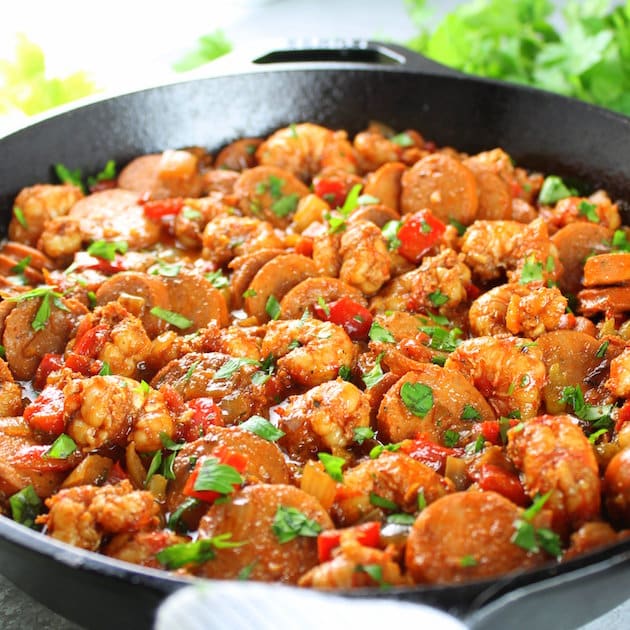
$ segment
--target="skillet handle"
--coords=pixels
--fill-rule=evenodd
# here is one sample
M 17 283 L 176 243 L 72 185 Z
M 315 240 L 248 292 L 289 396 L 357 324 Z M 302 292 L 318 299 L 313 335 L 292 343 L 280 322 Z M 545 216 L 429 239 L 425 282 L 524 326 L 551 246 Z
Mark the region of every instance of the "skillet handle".
M 547 628 L 552 618 L 554 630 L 572 630 L 595 619 L 627 601 L 630 596 L 630 552 L 626 552 L 600 562 L 517 589 L 478 609 L 464 619 L 470 630 L 530 630 L 534 628 Z
M 275 64 L 332 63 L 367 65 L 373 67 L 396 68 L 431 74 L 462 77 L 462 73 L 434 61 L 401 45 L 360 39 L 345 40 L 341 39 L 316 39 L 312 40 L 289 40 L 286 45 L 256 56 L 252 61 L 253 65 L 261 66 Z

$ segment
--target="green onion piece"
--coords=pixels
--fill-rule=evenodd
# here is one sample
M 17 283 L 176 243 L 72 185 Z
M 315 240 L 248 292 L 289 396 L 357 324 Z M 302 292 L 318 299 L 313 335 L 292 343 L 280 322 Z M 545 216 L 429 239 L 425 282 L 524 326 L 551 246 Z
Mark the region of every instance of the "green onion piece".
M 71 437 L 63 433 L 57 437 L 48 450 L 44 453 L 43 457 L 53 459 L 66 459 L 77 450 L 77 445 Z
M 13 213 L 15 217 L 18 222 L 24 229 L 28 229 L 28 224 L 24 214 L 21 208 L 14 206 L 13 209 Z
M 265 307 L 266 312 L 272 320 L 277 320 L 280 316 L 281 312 L 281 308 L 279 302 L 272 293 L 268 298 Z
M 371 491 L 369 495 L 369 500 L 371 504 L 377 507 L 389 510 L 395 511 L 399 510 L 399 506 L 394 502 Z
M 342 469 L 346 462 L 344 458 L 331 455 L 331 454 L 320 452 L 318 454 L 318 458 L 324 466 L 324 468 L 331 478 L 341 483 L 343 479 Z
M 560 177 L 554 175 L 550 175 L 545 178 L 539 194 L 538 201 L 541 204 L 552 204 L 560 200 L 577 194 L 576 190 L 566 185 Z
M 87 253 L 91 255 L 108 261 L 112 261 L 115 259 L 116 253 L 125 254 L 128 250 L 128 243 L 125 241 L 116 241 L 110 242 L 102 240 L 97 240 L 90 244 L 87 249 Z
M 13 520 L 30 528 L 37 528 L 35 521 L 36 517 L 42 512 L 43 506 L 42 502 L 36 493 L 33 485 L 29 485 L 11 496 L 9 499 L 9 503 L 11 510 Z
M 150 311 L 151 314 L 182 330 L 189 328 L 193 325 L 193 321 L 178 313 L 167 310 L 160 307 L 153 307 Z
M 358 199 L 362 188 L 362 184 L 355 184 L 351 189 L 347 195 L 345 200 L 343 206 L 339 209 L 341 213 L 345 217 L 349 216 L 358 206 Z
M 369 439 L 373 439 L 375 436 L 375 432 L 369 427 L 355 427 L 353 431 L 353 438 L 355 442 L 361 445 L 365 440 Z

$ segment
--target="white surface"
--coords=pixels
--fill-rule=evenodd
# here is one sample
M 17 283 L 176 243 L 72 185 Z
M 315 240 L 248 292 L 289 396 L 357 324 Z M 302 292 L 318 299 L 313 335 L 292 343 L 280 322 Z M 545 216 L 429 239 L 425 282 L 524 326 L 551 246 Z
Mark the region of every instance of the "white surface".
M 237 48 L 261 39 L 357 37 L 403 41 L 415 33 L 401 0 L 179 0 L 175 3 L 140 0 L 111 0 L 99 3 L 74 0 L 24 0 L 16 1 L 3 0 L 0 27 L 0 58 L 12 58 L 16 33 L 22 32 L 44 49 L 50 75 L 65 75 L 77 70 L 88 70 L 103 89 L 118 91 L 152 83 L 172 75 L 171 64 L 185 52 L 194 48 L 197 37 L 221 27 Z M 42 627 L 43 609 L 0 578 L 0 593 L 6 601 L 24 600 L 17 628 Z M 624 630 L 630 627 L 630 602 L 586 626 L 582 630 Z M 436 0 L 430 4 L 437 7 L 434 20 L 457 4 L 456 0 Z M 50 616 L 50 628 L 61 628 L 57 617 Z M 0 612 L 0 627 L 8 628 L 8 620 Z M 185 630 L 179 621 L 169 626 Z

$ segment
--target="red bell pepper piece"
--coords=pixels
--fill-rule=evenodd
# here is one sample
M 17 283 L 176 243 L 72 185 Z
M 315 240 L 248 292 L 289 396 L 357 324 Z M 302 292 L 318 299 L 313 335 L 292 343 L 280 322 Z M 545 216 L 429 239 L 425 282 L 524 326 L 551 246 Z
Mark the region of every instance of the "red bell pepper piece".
M 48 376 L 53 372 L 62 369 L 64 366 L 64 360 L 62 355 L 53 353 L 46 353 L 42 358 L 34 376 L 33 383 L 36 389 L 40 390 L 45 387 Z
M 477 422 L 473 427 L 473 432 L 476 434 L 481 434 L 486 441 L 496 445 L 502 445 L 501 430 L 501 422 L 494 420 L 490 421 Z M 520 420 L 516 419 L 510 419 L 509 424 L 510 428 L 519 424 Z
M 318 304 L 314 306 L 315 315 L 320 319 L 331 322 L 337 325 L 342 326 L 351 339 L 358 340 L 367 338 L 370 329 L 373 321 L 373 317 L 369 310 L 347 296 L 342 298 L 327 305 L 327 310 Z
M 446 225 L 432 214 L 429 210 L 423 209 L 405 217 L 398 231 L 397 236 L 400 242 L 398 252 L 404 257 L 410 261 L 417 264 L 422 258 L 432 247 L 438 243 L 445 231 Z
M 64 407 L 64 396 L 61 390 L 52 386 L 46 386 L 36 399 L 30 404 L 26 408 L 23 415 L 24 419 L 34 431 L 39 431 L 54 436 L 60 435 L 65 430 Z
M 19 449 L 11 458 L 11 462 L 15 467 L 28 469 L 32 471 L 45 472 L 47 471 L 56 472 L 66 471 L 75 468 L 82 458 L 82 453 L 78 450 L 65 458 L 53 458 L 44 456 L 50 450 L 50 445 L 32 445 Z
M 519 506 L 524 507 L 530 502 L 517 475 L 493 464 L 483 464 L 472 475 L 477 482 L 480 488 L 486 491 L 494 491 L 504 496 Z
M 414 439 L 403 441 L 400 450 L 414 459 L 423 463 L 437 472 L 443 475 L 446 465 L 446 458 L 449 456 L 461 456 L 464 450 L 445 447 L 420 436 Z
M 72 267 L 75 271 L 79 271 L 87 269 L 91 269 L 105 273 L 118 273 L 126 270 L 125 259 L 119 254 L 115 254 L 114 260 L 108 260 L 91 255 L 84 251 L 76 252 Z
M 346 184 L 342 181 L 338 179 L 316 178 L 313 183 L 313 188 L 316 195 L 328 202 L 331 207 L 334 208 L 340 207 L 344 204 L 348 191 Z
M 189 476 L 182 491 L 185 496 L 191 497 L 208 503 L 212 503 L 222 495 L 218 492 L 211 490 L 195 490 L 194 487 L 200 472 L 202 466 L 207 457 L 201 457 L 198 461 L 195 467 Z M 221 464 L 230 466 L 240 473 L 243 473 L 247 465 L 248 459 L 244 454 L 230 452 L 224 448 L 219 448 L 212 453 L 211 457 L 217 458 Z M 232 488 L 237 489 L 236 484 Z
M 103 348 L 109 337 L 110 331 L 108 326 L 104 324 L 100 324 L 90 328 L 81 335 L 77 340 L 73 348 L 74 353 L 87 357 L 96 358 Z
M 107 481 L 112 484 L 116 484 L 124 480 L 129 479 L 129 477 L 122 467 L 119 461 L 116 461 L 110 470 Z
M 615 432 L 619 432 L 621 428 L 626 422 L 630 421 L 630 400 L 627 400 L 622 406 L 619 410 L 617 415 L 617 419 L 615 425 Z
M 210 426 L 216 425 L 223 426 L 222 414 L 220 409 L 213 399 L 208 397 L 202 397 L 188 401 L 187 406 L 194 411 L 192 418 L 186 425 L 184 431 L 184 439 L 188 442 L 193 441 L 206 434 Z
M 317 539 L 318 557 L 320 563 L 328 561 L 332 559 L 332 551 L 340 545 L 342 535 L 354 537 L 358 543 L 364 546 L 376 548 L 379 548 L 381 526 L 380 522 L 375 521 L 365 523 L 355 526 L 342 529 L 325 530 L 319 534 Z
M 148 201 L 144 201 L 140 200 L 143 206 L 145 216 L 150 219 L 157 220 L 167 216 L 177 215 L 181 211 L 184 206 L 184 198 L 175 197 L 177 198 L 171 198 Z

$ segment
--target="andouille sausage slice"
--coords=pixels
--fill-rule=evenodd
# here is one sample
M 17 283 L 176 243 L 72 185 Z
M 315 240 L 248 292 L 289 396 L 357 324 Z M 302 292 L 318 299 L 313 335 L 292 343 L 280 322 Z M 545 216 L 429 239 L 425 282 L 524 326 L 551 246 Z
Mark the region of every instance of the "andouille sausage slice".
M 336 278 L 324 277 L 311 277 L 297 284 L 285 294 L 280 303 L 282 319 L 300 319 L 306 310 L 313 312 L 313 307 L 323 300 L 327 305 L 346 296 L 362 306 L 367 307 L 367 301 L 362 292 L 358 289 Z
M 305 197 L 311 191 L 295 175 L 283 169 L 271 166 L 258 166 L 243 172 L 234 185 L 234 193 L 240 200 L 240 207 L 245 214 L 267 220 L 276 227 L 285 227 L 290 223 L 291 215 L 295 212 L 300 198 Z
M 86 242 L 98 240 L 115 241 L 125 241 L 130 249 L 135 250 L 152 246 L 160 240 L 160 225 L 146 217 L 142 206 L 138 204 L 138 195 L 133 192 L 117 188 L 94 193 L 76 203 L 68 214 L 69 218 L 78 221 L 82 240 Z
M 280 248 L 265 248 L 252 253 L 243 255 L 233 259 L 229 264 L 229 268 L 234 270 L 230 280 L 231 292 L 231 306 L 235 309 L 239 309 L 243 307 L 244 301 L 243 293 L 246 291 L 257 272 L 261 269 L 263 265 L 279 255 L 285 253 L 285 250 Z
M 191 327 L 186 329 L 188 332 L 206 327 L 211 321 L 215 321 L 221 326 L 226 326 L 228 322 L 228 308 L 222 292 L 214 287 L 211 281 L 202 274 L 198 273 L 189 273 L 182 271 L 176 276 L 162 278 L 168 292 L 169 310 L 179 313 L 192 322 Z
M 82 316 L 87 313 L 86 307 L 76 300 L 61 298 L 54 299 L 50 296 L 30 298 L 19 301 L 6 317 L 2 341 L 5 348 L 6 359 L 13 375 L 18 380 L 31 380 L 43 356 L 48 353 L 62 354 L 69 339 L 71 339 Z M 49 316 L 40 330 L 34 330 L 33 325 L 43 300 L 47 300 L 50 310 Z M 64 308 L 59 308 L 60 303 Z
M 400 219 L 400 216 L 397 211 L 386 205 L 382 204 L 373 204 L 375 205 L 362 206 L 352 213 L 348 219 L 349 224 L 361 221 L 368 221 L 376 225 L 381 228 L 390 221 Z
M 404 214 L 428 208 L 442 221 L 447 222 L 454 219 L 465 225 L 469 225 L 476 219 L 478 206 L 478 190 L 474 175 L 471 170 L 462 164 L 458 159 L 442 153 L 436 153 L 423 158 L 402 175 L 401 212 Z
M 426 507 L 417 518 L 409 535 L 405 555 L 405 562 L 414 582 L 432 584 L 465 582 L 529 568 L 542 564 L 547 558 L 542 554 L 532 554 L 511 541 L 515 531 L 515 523 L 523 511 L 506 498 L 494 492 L 467 491 L 446 495 Z
M 576 294 L 582 287 L 582 277 L 585 261 L 591 255 L 609 252 L 612 235 L 612 230 L 604 226 L 588 222 L 579 221 L 568 224 L 552 235 L 550 239 L 557 249 L 559 258 L 563 268 L 563 272 L 558 279 L 558 284 L 562 292 Z
M 333 527 L 332 521 L 317 499 L 293 486 L 280 484 L 274 485 L 259 484 L 246 487 L 235 495 L 230 502 L 212 506 L 201 520 L 198 538 L 209 538 L 231 532 L 231 541 L 246 543 L 241 546 L 218 550 L 215 558 L 206 562 L 199 568 L 198 575 L 210 578 L 234 579 L 245 569 L 252 569 L 248 579 L 259 581 L 276 581 L 292 584 L 297 583 L 299 577 L 318 563 L 317 540 L 315 536 L 298 536 L 285 542 L 281 542 L 274 527 L 274 522 L 278 514 L 287 509 L 296 509 L 308 519 L 315 521 L 319 529 L 325 530 Z
M 586 287 L 591 287 L 599 285 L 612 285 L 626 283 L 630 280 L 630 253 L 626 252 L 611 252 L 613 253 L 600 254 L 588 257 L 584 265 L 584 276 L 583 285 Z
M 487 169 L 475 167 L 475 161 L 468 161 L 463 163 L 472 170 L 476 181 L 478 193 L 478 208 L 476 218 L 486 220 L 506 220 L 512 218 L 512 196 L 506 183 L 499 175 Z
M 244 305 L 247 313 L 256 317 L 260 323 L 270 320 L 266 306 L 272 295 L 279 303 L 287 292 L 305 279 L 319 275 L 312 259 L 299 254 L 283 254 L 274 258 L 261 267 L 250 283 Z
M 150 313 L 154 307 L 166 310 L 171 310 L 171 304 L 167 287 L 160 277 L 150 275 L 140 272 L 129 271 L 119 273 L 107 279 L 96 292 L 97 305 L 103 305 L 116 300 L 122 300 L 129 311 L 140 318 L 149 337 L 154 338 L 168 329 L 168 322 Z
M 215 167 L 218 169 L 227 169 L 235 171 L 242 171 L 256 166 L 257 162 L 255 154 L 258 147 L 263 141 L 259 138 L 241 138 L 225 146 L 218 154 L 215 161 Z
M 375 171 L 367 175 L 363 194 L 376 197 L 380 203 L 398 212 L 400 205 L 400 198 L 402 189 L 401 180 L 402 176 L 407 167 L 401 162 L 388 162 L 380 167 Z
M 245 469 L 242 474 L 248 483 L 289 484 L 289 470 L 282 453 L 276 444 L 243 429 L 236 427 L 213 426 L 208 428 L 206 434 L 198 439 L 185 445 L 178 453 L 173 466 L 175 478 L 168 488 L 166 507 L 169 512 L 176 510 L 187 498 L 182 492 L 191 472 L 191 457 L 198 461 L 201 457 L 210 456 L 219 450 L 243 455 L 246 459 Z M 182 520 L 192 529 L 196 528 L 201 517 L 207 509 L 207 505 L 200 510 L 188 510 L 182 516 Z

